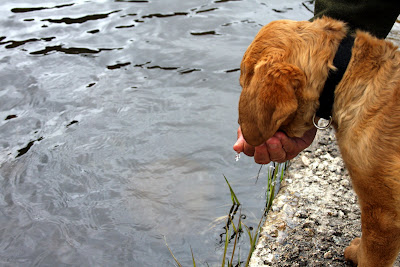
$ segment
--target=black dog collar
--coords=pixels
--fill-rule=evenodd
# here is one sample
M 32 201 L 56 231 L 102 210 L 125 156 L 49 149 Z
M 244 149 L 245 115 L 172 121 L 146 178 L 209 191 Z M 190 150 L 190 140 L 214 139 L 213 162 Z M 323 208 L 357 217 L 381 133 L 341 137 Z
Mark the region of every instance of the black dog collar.
M 334 99 L 334 92 L 336 87 L 341 80 L 346 70 L 352 55 L 352 49 L 354 42 L 355 37 L 347 35 L 341 42 L 339 46 L 332 64 L 338 69 L 336 71 L 330 70 L 322 92 L 319 99 L 320 104 L 319 108 L 316 113 L 316 116 L 322 118 L 329 120 L 331 118 Z

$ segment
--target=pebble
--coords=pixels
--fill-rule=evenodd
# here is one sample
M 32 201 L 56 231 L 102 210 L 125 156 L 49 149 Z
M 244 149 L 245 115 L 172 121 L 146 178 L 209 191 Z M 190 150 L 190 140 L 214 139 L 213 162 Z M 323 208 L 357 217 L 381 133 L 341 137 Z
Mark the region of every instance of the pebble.
M 333 256 L 331 252 L 329 251 L 324 254 L 324 259 L 331 259 Z
M 304 155 L 300 157 L 302 158 L 301 159 L 303 163 L 305 166 L 309 166 L 310 164 L 310 160 Z

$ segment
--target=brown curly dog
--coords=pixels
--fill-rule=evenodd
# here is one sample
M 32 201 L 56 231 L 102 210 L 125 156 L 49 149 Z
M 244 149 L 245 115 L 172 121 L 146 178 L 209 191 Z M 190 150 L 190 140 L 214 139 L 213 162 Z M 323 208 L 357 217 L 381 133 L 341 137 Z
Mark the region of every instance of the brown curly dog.
M 344 75 L 334 92 L 334 101 L 332 113 L 333 123 L 341 152 L 352 181 L 353 187 L 358 196 L 362 215 L 362 238 L 357 238 L 344 250 L 345 258 L 360 266 L 380 267 L 392 265 L 400 251 L 400 53 L 392 43 L 372 37 L 370 34 L 358 31 L 355 36 L 351 59 Z M 333 60 L 340 43 L 347 34 L 346 25 L 342 22 L 324 17 L 313 22 L 284 20 L 272 22 L 262 28 L 245 53 L 241 65 L 240 83 L 243 89 L 239 100 L 239 121 L 245 141 L 254 146 L 260 145 L 272 136 L 278 130 L 284 131 L 289 137 L 300 137 L 313 126 L 313 117 L 319 107 L 319 98 L 330 70 L 334 69 Z

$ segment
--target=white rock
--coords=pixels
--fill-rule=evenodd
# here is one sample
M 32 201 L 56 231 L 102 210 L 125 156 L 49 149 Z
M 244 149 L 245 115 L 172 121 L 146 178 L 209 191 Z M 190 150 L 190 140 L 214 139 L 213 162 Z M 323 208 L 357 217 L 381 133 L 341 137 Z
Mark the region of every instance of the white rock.
M 325 165 L 326 164 L 322 163 L 318 165 L 317 168 L 320 172 L 321 171 L 325 170 Z
M 301 158 L 302 161 L 305 166 L 309 166 L 310 165 L 310 161 L 304 154 Z

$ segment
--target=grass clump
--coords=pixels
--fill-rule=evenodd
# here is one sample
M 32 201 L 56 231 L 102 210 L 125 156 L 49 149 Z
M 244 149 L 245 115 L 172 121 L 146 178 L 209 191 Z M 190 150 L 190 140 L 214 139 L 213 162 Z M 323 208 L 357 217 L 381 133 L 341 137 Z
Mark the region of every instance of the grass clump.
M 225 240 L 225 248 L 222 263 L 222 267 L 229 266 L 227 267 L 240 266 L 248 266 L 251 258 L 251 256 L 255 249 L 261 229 L 262 225 L 265 220 L 267 214 L 271 207 L 276 194 L 283 179 L 287 164 L 288 163 L 278 164 L 274 164 L 268 168 L 267 177 L 266 204 L 263 213 L 256 228 L 249 227 L 244 223 L 242 222 L 242 218 L 240 203 L 228 181 L 226 177 L 224 176 L 231 193 L 232 202 L 232 206 L 228 216 L 225 228 L 226 239 Z M 243 226 L 246 231 L 249 241 L 249 251 L 247 255 L 246 261 L 240 261 L 240 252 L 235 265 L 233 265 L 233 261 L 236 250 L 237 251 L 236 247 L 241 234 L 243 231 Z M 234 241 L 232 245 L 232 250 L 230 260 L 225 266 L 227 255 L 226 251 L 233 237 L 229 240 L 230 230 L 229 226 L 232 226 L 233 230 Z M 239 219 L 237 219 L 237 224 L 234 223 L 234 217 L 239 209 Z M 259 172 L 260 174 L 261 168 Z
M 285 171 L 287 167 L 287 162 L 282 164 L 274 164 L 270 166 L 267 172 L 267 179 L 266 202 L 262 216 L 256 228 L 247 226 L 242 220 L 246 217 L 241 212 L 241 205 L 234 191 L 225 175 L 223 176 L 230 190 L 232 205 L 226 218 L 226 222 L 224 227 L 225 233 L 225 237 L 223 241 L 223 233 L 221 236 L 221 241 L 224 246 L 223 256 L 221 266 L 224 267 L 231 267 L 248 266 L 253 252 L 254 252 L 260 233 L 262 225 L 268 212 L 272 206 L 273 201 L 283 179 Z M 249 239 L 249 250 L 246 259 L 241 259 L 240 246 L 238 249 L 238 244 L 241 237 L 244 232 L 244 229 Z M 177 265 L 178 266 L 182 266 L 176 258 L 169 247 L 164 236 L 165 243 L 169 250 Z M 197 267 L 192 249 L 191 250 L 192 258 L 194 267 Z

